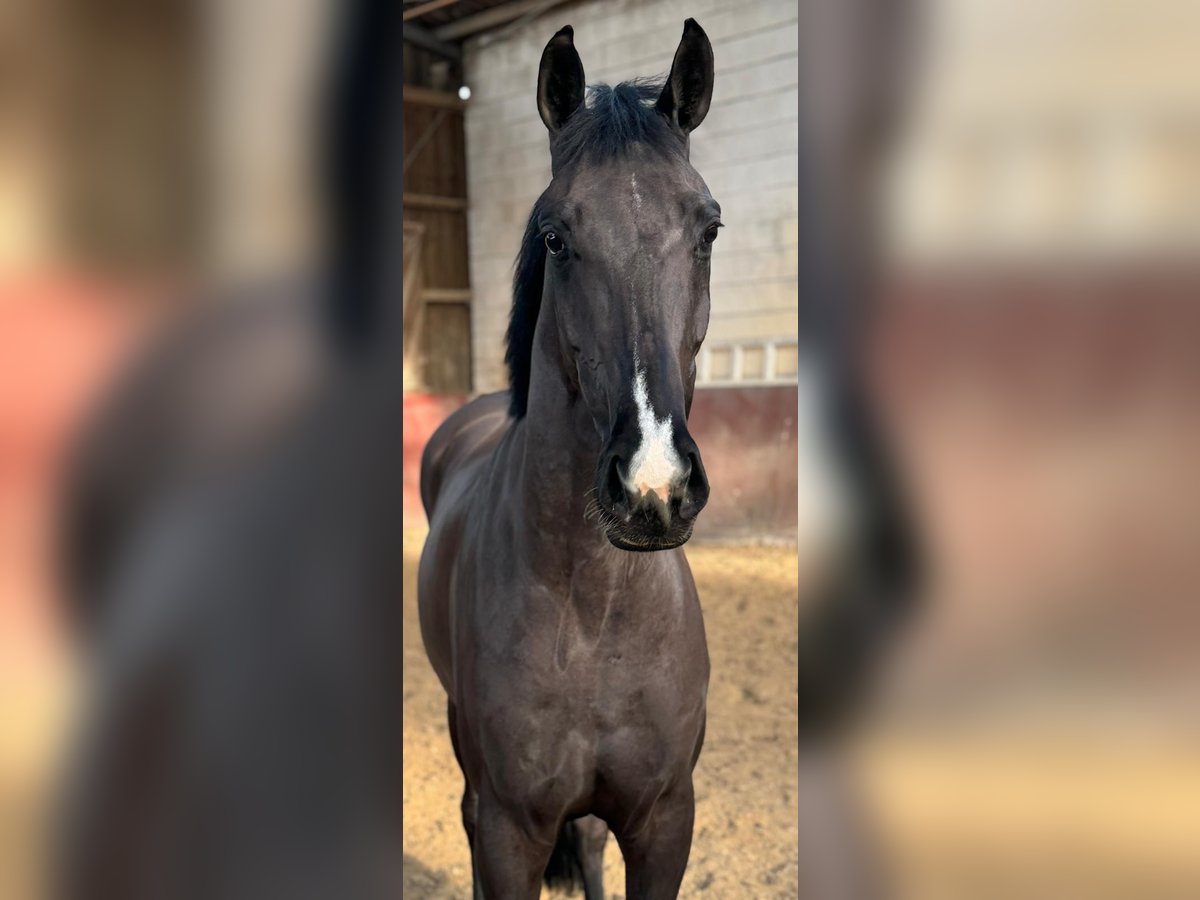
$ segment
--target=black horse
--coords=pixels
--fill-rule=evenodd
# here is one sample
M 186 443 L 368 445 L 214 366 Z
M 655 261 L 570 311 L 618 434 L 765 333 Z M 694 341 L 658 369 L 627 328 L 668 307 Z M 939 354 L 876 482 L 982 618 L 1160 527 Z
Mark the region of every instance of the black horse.
M 476 898 L 537 898 L 542 880 L 572 869 L 581 876 L 589 900 L 603 897 L 601 870 L 607 828 L 613 831 L 626 861 L 628 898 L 675 898 L 690 854 L 694 813 L 692 772 L 703 742 L 709 662 L 698 595 L 683 550 L 709 491 L 698 448 L 687 429 L 699 351 L 709 319 L 709 267 L 721 210 L 689 161 L 689 135 L 706 118 L 713 87 L 713 52 L 703 29 L 689 18 L 665 83 L 634 82 L 592 87 L 586 103 L 584 74 L 569 25 L 555 34 L 543 51 L 535 99 L 550 136 L 552 182 L 533 207 L 517 261 L 507 357 L 512 389 L 475 399 L 451 416 L 430 439 L 422 462 L 422 496 L 431 522 L 418 576 L 421 625 L 427 653 L 448 695 L 449 731 L 466 780 L 461 813 L 474 858 Z

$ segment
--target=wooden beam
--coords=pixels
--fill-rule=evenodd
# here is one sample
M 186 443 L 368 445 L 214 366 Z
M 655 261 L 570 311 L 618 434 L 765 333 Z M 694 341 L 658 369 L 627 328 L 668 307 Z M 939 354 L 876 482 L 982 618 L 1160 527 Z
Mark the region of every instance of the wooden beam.
M 461 49 L 460 45 L 443 41 L 427 30 L 418 25 L 406 22 L 403 26 L 403 41 L 455 62 L 461 62 Z
M 407 21 L 456 3 L 461 0 L 429 0 L 431 1 L 406 9 L 403 13 L 403 21 Z
M 465 211 L 468 205 L 467 199 L 462 197 L 443 196 L 404 192 L 403 197 L 403 206 L 406 208 L 432 210 Z
M 426 145 L 432 138 L 449 112 L 446 108 L 442 108 L 437 111 L 432 121 L 427 124 L 425 129 L 418 137 L 412 147 L 405 156 L 403 162 L 402 172 L 406 174 L 411 165 L 420 154 Z
M 539 13 L 566 0 L 514 0 L 512 2 L 493 7 L 482 12 L 454 21 L 435 29 L 434 34 L 440 39 L 446 41 L 458 40 L 485 30 L 505 24 L 529 13 Z
M 402 89 L 402 98 L 405 103 L 444 108 L 460 111 L 464 108 L 465 103 L 454 94 L 417 86 L 404 85 Z
M 425 303 L 450 304 L 470 304 L 471 291 L 467 289 L 426 288 L 422 288 L 422 297 Z

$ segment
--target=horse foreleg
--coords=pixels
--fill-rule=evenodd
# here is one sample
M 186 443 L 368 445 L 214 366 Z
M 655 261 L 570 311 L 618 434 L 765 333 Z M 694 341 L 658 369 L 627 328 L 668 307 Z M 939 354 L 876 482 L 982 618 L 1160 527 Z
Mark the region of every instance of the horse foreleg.
M 483 896 L 475 860 L 475 836 L 476 830 L 478 797 L 468 778 L 463 764 L 458 735 L 456 717 L 456 709 L 453 703 L 448 701 L 448 726 L 454 753 L 464 777 L 464 791 L 461 803 L 461 813 L 462 821 L 472 859 L 473 900 L 483 900 Z
M 462 821 L 467 837 L 471 855 L 472 865 L 473 895 L 474 900 L 483 900 L 483 894 L 475 858 L 475 838 L 477 827 L 477 812 L 478 798 L 476 793 L 468 781 L 465 781 L 465 786 L 461 804 Z
M 694 821 L 694 794 L 690 780 L 659 798 L 649 816 L 637 825 L 636 831 L 631 834 L 618 831 L 616 835 L 624 857 L 626 872 L 626 893 L 628 900 L 673 900 L 677 898 L 689 855 Z
M 482 896 L 489 900 L 539 900 L 543 876 L 556 840 L 556 828 L 540 829 L 519 821 L 484 789 L 478 797 L 474 856 L 478 885 L 482 884 Z

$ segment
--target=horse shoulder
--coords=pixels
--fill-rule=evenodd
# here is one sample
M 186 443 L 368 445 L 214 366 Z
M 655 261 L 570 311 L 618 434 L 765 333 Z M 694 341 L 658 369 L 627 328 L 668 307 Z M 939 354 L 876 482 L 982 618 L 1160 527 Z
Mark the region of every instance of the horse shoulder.
M 427 518 L 432 522 L 434 510 L 446 480 L 466 464 L 492 451 L 510 423 L 508 416 L 509 391 L 502 391 L 481 396 L 465 404 L 449 416 L 435 431 L 427 443 L 422 455 L 420 474 L 420 491 Z

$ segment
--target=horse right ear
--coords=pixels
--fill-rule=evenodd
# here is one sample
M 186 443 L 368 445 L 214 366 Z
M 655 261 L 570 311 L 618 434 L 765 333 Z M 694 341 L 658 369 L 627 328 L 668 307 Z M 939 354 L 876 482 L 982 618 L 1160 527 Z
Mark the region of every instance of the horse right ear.
M 584 70 L 579 56 L 573 45 L 573 29 L 568 24 L 555 34 L 546 45 L 540 63 L 537 91 L 537 102 L 540 116 L 552 135 L 556 133 L 584 102 L 585 86 Z

